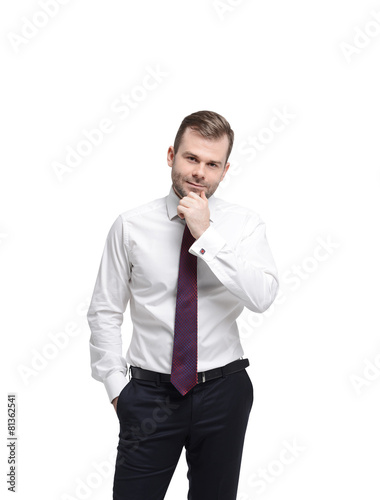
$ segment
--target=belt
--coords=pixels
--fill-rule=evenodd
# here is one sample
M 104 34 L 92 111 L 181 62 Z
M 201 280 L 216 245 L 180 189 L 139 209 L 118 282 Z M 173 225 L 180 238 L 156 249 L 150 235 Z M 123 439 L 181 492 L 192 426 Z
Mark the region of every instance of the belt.
M 212 369 L 202 372 L 198 372 L 198 384 L 214 379 L 216 379 L 240 371 L 249 366 L 249 359 L 239 359 L 225 365 L 225 366 Z M 137 379 L 154 381 L 159 382 L 170 382 L 171 374 L 156 372 L 140 368 L 141 367 L 130 366 L 129 370 L 132 377 Z

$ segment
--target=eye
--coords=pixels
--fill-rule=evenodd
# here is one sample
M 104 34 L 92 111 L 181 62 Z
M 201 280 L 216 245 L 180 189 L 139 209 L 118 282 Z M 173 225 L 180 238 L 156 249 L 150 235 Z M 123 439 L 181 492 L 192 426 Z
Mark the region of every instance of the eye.
M 209 165 L 213 167 L 217 167 L 218 166 L 214 163 L 209 163 Z
M 189 156 L 188 155 L 188 159 L 191 161 L 195 160 L 195 157 Z

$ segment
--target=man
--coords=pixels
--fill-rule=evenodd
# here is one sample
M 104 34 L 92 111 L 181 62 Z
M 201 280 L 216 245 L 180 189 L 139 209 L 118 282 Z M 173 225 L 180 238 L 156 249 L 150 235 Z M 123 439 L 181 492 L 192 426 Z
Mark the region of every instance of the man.
M 263 312 L 273 303 L 278 291 L 277 270 L 266 239 L 264 223 L 257 213 L 214 197 L 214 193 L 229 169 L 228 159 L 233 145 L 234 134 L 225 118 L 214 112 L 201 111 L 185 117 L 167 154 L 172 180 L 169 195 L 120 214 L 109 231 L 87 317 L 91 330 L 90 348 L 93 378 L 103 382 L 119 419 L 120 431 L 113 490 L 114 500 L 160 500 L 164 497 L 182 451 L 186 449 L 190 500 L 236 500 L 244 437 L 253 399 L 252 383 L 245 369 L 250 363 L 243 356 L 236 320 L 245 306 L 255 312 Z M 133 324 L 132 340 L 123 358 L 120 330 L 128 300 Z M 127 362 L 133 377 L 126 382 Z

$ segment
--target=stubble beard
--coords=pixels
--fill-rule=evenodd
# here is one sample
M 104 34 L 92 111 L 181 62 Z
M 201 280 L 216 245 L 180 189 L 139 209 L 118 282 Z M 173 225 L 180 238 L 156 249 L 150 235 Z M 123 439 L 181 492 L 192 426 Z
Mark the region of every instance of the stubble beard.
M 192 191 L 200 194 L 200 191 L 195 188 L 192 190 L 190 185 L 187 185 L 186 182 L 192 182 L 192 180 L 188 180 L 188 181 L 175 171 L 175 162 L 173 162 L 172 171 L 172 180 L 173 188 L 177 195 L 178 195 L 182 198 L 188 195 L 189 192 Z M 213 188 L 209 185 L 203 184 L 201 185 L 205 187 L 204 192 L 207 199 L 214 194 L 218 186 Z M 184 185 L 188 186 L 186 191 Z

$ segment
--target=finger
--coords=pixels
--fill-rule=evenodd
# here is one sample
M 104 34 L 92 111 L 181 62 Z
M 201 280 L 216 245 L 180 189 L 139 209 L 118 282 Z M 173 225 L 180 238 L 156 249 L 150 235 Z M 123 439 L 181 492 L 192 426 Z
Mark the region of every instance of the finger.
M 194 198 L 195 199 L 199 198 L 199 195 L 197 193 L 190 191 L 188 195 L 188 197 Z
M 179 201 L 179 206 L 187 207 L 188 208 L 194 205 L 194 200 L 192 199 L 187 196 L 183 198 Z
M 186 213 L 188 209 L 185 207 L 183 207 L 177 206 L 177 213 L 181 219 L 185 218 L 185 211 Z

